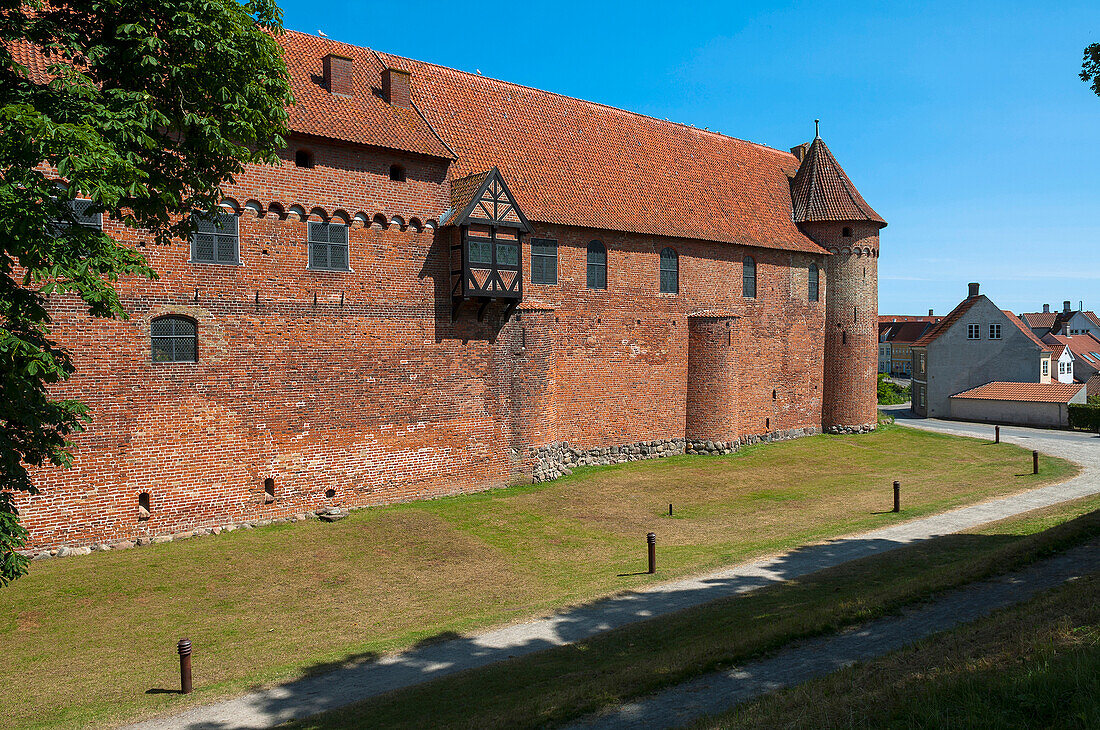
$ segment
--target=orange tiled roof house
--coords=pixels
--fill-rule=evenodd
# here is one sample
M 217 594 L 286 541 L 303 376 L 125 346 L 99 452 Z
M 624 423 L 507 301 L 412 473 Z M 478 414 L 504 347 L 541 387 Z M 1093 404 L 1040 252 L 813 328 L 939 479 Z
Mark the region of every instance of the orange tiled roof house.
M 95 421 L 77 440 L 73 468 L 38 472 L 39 497 L 20 497 L 19 508 L 35 549 L 99 544 L 255 520 L 279 519 L 329 506 L 365 506 L 557 477 L 574 466 L 697 452 L 727 452 L 746 442 L 819 432 L 871 429 L 876 424 L 877 268 L 882 218 L 864 201 L 820 138 L 787 152 L 595 104 L 294 32 L 282 37 L 296 100 L 281 166 L 253 166 L 224 188 L 225 228 L 209 227 L 192 241 L 142 249 L 161 278 L 119 283 L 129 322 L 90 319 L 75 300 L 54 298 L 55 335 L 73 351 L 77 372 L 60 393 L 90 404 Z M 139 247 L 143 235 L 105 219 L 106 232 Z

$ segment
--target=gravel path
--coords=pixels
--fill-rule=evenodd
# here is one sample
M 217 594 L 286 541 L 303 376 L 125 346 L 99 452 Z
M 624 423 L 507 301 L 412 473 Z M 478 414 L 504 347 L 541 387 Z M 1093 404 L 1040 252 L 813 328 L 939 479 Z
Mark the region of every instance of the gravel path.
M 976 620 L 998 609 L 1026 601 L 1040 591 L 1060 585 L 1069 580 L 1100 571 L 1100 540 L 990 581 L 979 582 L 946 594 L 935 602 L 906 610 L 899 616 L 886 617 L 842 633 L 796 644 L 767 659 L 699 678 L 644 699 L 627 704 L 610 713 L 590 718 L 569 729 L 623 730 L 627 728 L 666 728 L 679 727 L 706 715 L 724 712 L 743 702 L 779 689 L 826 675 L 856 662 L 873 659 L 953 627 Z
M 1086 434 L 1002 428 L 1002 439 L 1079 462 L 1086 468 L 1081 475 L 1070 481 L 853 536 L 796 549 L 789 553 L 747 563 L 701 576 L 660 584 L 546 617 L 411 650 L 213 704 L 196 707 L 178 715 L 154 719 L 132 726 L 130 730 L 227 730 L 266 728 L 463 670 L 484 666 L 501 660 L 579 641 L 610 629 L 776 583 L 935 536 L 952 533 L 1057 503 L 1100 492 L 1100 439 Z M 910 424 L 935 430 L 973 429 L 974 433 L 989 438 L 993 427 L 925 420 Z M 195 655 L 196 676 L 201 676 L 201 655 Z

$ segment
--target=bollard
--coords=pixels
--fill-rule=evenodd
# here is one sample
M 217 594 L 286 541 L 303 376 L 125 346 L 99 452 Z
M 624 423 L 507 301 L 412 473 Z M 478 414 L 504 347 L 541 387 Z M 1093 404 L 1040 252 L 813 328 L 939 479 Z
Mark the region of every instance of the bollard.
M 894 481 L 893 484 L 894 506 L 892 511 L 896 513 L 900 512 L 900 481 Z
M 192 647 L 189 639 L 184 638 L 179 640 L 177 648 L 180 658 L 181 692 L 189 695 L 192 691 L 192 683 L 191 660 Z
M 995 426 L 995 443 L 1000 443 L 1000 428 L 999 426 Z
M 656 538 L 655 533 L 651 532 L 647 534 L 648 552 L 648 574 L 654 574 L 656 569 L 655 550 L 655 546 Z
M 668 515 L 671 517 L 673 516 L 673 506 L 670 502 L 669 507 Z
M 1033 450 L 1033 474 L 1039 474 L 1039 455 L 1037 450 Z

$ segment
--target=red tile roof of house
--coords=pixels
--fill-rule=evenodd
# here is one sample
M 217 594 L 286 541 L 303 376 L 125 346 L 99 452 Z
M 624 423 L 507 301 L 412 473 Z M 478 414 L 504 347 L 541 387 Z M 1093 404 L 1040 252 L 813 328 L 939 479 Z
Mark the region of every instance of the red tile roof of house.
M 918 339 L 913 346 L 926 346 L 932 342 L 945 332 L 957 321 L 968 312 L 971 307 L 983 296 L 977 295 L 964 300 L 958 305 L 945 317 L 935 324 Z
M 1067 346 L 1075 357 L 1082 358 L 1094 367 L 1100 368 L 1100 339 L 1089 334 L 1084 335 L 1048 335 L 1046 339 L 1051 339 Z
M 1100 373 L 1091 376 L 1086 384 L 1086 392 L 1087 396 L 1095 396 L 1100 395 Z
M 924 316 L 902 315 L 883 315 L 879 314 L 878 319 L 880 324 L 899 322 L 921 322 L 934 323 L 943 318 L 939 316 Z
M 1082 314 L 1093 323 L 1098 327 L 1100 327 L 1100 320 L 1094 311 L 1083 311 Z
M 950 398 L 966 398 L 1036 402 L 1067 403 L 1082 390 L 1084 384 L 999 382 L 995 381 L 952 396 Z
M 885 337 L 882 341 L 891 343 L 897 345 L 908 345 L 916 342 L 931 325 L 929 322 L 905 322 L 891 323 Z
M 1019 316 L 1027 323 L 1029 327 L 1036 328 L 1043 328 L 1050 329 L 1054 324 L 1058 315 L 1056 312 L 1038 312 L 1036 313 L 1024 313 Z
M 1001 310 L 1015 326 L 1029 339 L 1040 347 L 1043 352 L 1050 352 L 1051 350 L 1044 342 L 1037 337 L 1025 323 L 1014 314 L 1008 310 Z
M 837 221 L 873 221 L 885 226 L 885 221 L 866 203 L 821 138 L 815 136 L 791 184 L 794 220 L 798 222 Z

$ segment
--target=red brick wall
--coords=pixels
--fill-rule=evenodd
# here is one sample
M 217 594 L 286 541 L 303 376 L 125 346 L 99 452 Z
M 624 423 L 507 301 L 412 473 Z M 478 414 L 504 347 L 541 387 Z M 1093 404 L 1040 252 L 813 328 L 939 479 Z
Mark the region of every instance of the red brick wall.
M 810 237 L 833 254 L 826 259 L 825 279 L 831 284 L 825 329 L 824 402 L 822 419 L 824 427 L 857 427 L 877 424 L 877 266 L 879 250 L 879 228 L 875 223 L 805 223 L 802 228 Z M 846 228 L 851 236 L 842 235 Z
M 827 257 L 539 224 L 535 235 L 558 240 L 559 284 L 538 285 L 526 280 L 524 306 L 504 324 L 501 304 L 490 307 L 482 323 L 471 305 L 452 324 L 447 251 L 430 229 L 352 225 L 350 272 L 308 271 L 305 221 L 244 213 L 240 219 L 241 266 L 190 265 L 188 242 L 156 248 L 110 221 L 108 232 L 140 245 L 161 276 L 158 281 L 125 281 L 119 287 L 131 320 L 118 322 L 89 319 L 73 299 L 54 299 L 55 335 L 72 350 L 78 373 L 59 392 L 90 404 L 94 420 L 77 444 L 72 470 L 44 470 L 36 476 L 43 495 L 19 498 L 22 516 L 36 546 L 83 545 L 243 521 L 282 517 L 328 505 L 378 504 L 501 485 L 531 476 L 530 448 L 561 441 L 585 448 L 684 437 L 687 418 L 689 313 L 718 308 L 738 316 L 740 344 L 727 355 L 736 368 L 733 402 L 726 405 L 739 436 L 821 425 L 826 276 L 818 303 L 806 302 L 806 267 Z M 240 205 L 252 199 L 266 213 L 275 204 L 374 217 L 431 220 L 448 206 L 444 162 L 312 142 L 291 144 L 282 169 L 251 168 L 225 189 Z M 164 313 L 186 314 L 199 322 L 199 363 L 154 365 L 150 361 L 150 319 Z M 586 244 L 598 237 L 608 248 L 608 290 L 586 289 Z M 679 252 L 680 294 L 659 294 L 659 251 L 669 245 Z M 742 258 L 749 251 L 757 259 L 757 299 L 741 297 Z M 294 149 L 308 145 L 314 154 L 314 170 L 294 168 Z M 152 517 L 138 521 L 138 494 L 151 494 Z M 408 182 L 390 182 L 387 169 L 395 162 L 406 166 Z M 263 485 L 274 478 L 277 501 L 264 505 Z M 524 271 L 530 277 L 530 248 L 524 240 Z

